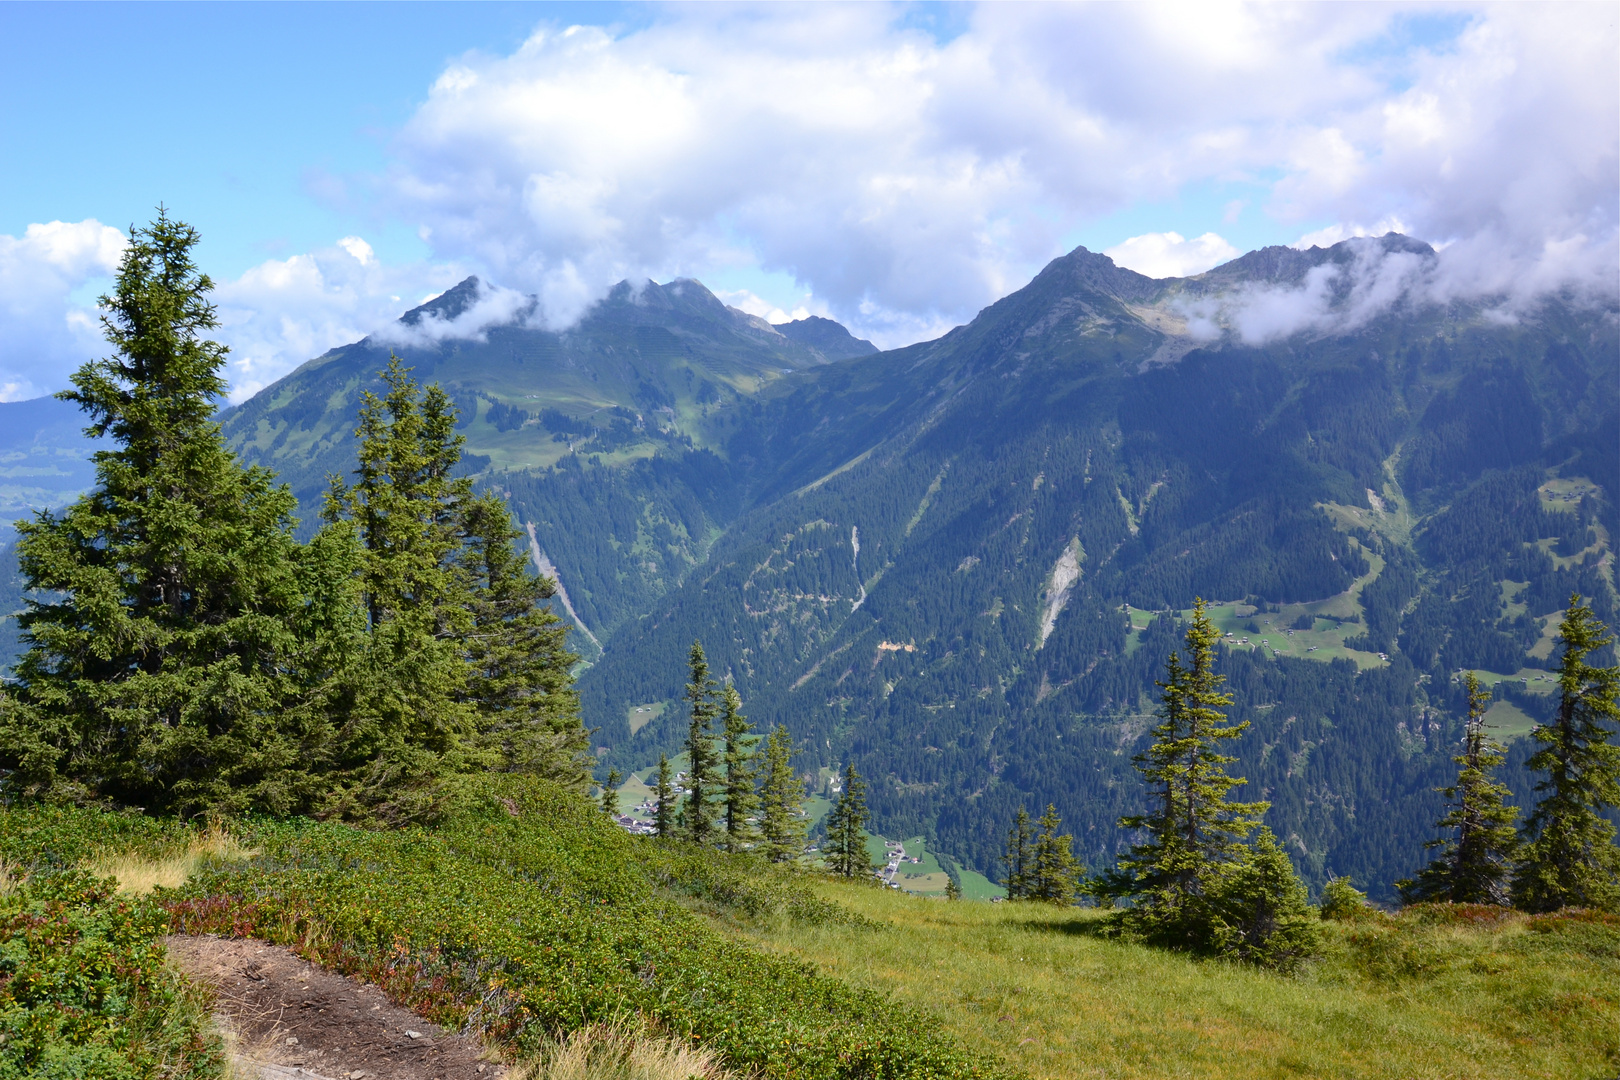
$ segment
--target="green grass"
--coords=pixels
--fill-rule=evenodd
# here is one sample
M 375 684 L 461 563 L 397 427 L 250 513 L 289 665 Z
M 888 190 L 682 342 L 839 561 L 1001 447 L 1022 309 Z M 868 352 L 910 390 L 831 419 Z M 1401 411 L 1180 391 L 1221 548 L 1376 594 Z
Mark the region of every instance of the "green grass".
M 627 722 L 632 735 L 637 733 L 648 724 L 662 715 L 667 706 L 667 702 L 659 701 L 627 706 Z
M 132 815 L 48 807 L 18 814 L 0 807 L 0 1076 L 90 1080 L 214 1080 L 224 1075 L 223 1048 L 209 1021 L 209 1002 L 167 966 L 161 937 L 169 927 L 163 910 L 147 896 L 133 895 L 163 879 L 177 883 L 185 870 L 199 868 L 220 852 L 242 853 L 222 835 Z M 100 872 L 86 872 L 81 865 L 101 859 Z
M 1516 706 L 1504 699 L 1493 703 L 1486 712 L 1485 725 L 1497 739 L 1505 743 L 1528 735 L 1535 726 L 1535 721 Z
M 1360 616 L 1359 588 L 1373 578 L 1383 563 L 1376 561 L 1373 570 L 1347 592 L 1318 602 L 1281 605 L 1277 612 L 1261 613 L 1250 605 L 1232 602 L 1211 605 L 1206 609 L 1212 625 L 1221 632 L 1223 643 L 1232 650 L 1262 650 L 1268 655 L 1326 662 L 1337 659 L 1351 659 L 1362 670 L 1387 664 L 1375 653 L 1346 648 L 1343 641 L 1365 633 L 1363 623 L 1338 620 Z M 1127 641 L 1128 654 L 1140 647 L 1141 633 L 1158 613 L 1132 608 L 1129 613 L 1133 630 Z M 1306 613 L 1315 616 L 1312 630 L 1292 630 L 1293 624 Z M 1178 620 L 1191 620 L 1191 609 L 1174 612 Z M 1374 553 L 1367 553 L 1370 562 L 1379 559 Z M 1251 622 L 1258 630 L 1249 629 Z
M 744 938 L 935 1016 L 944 1029 L 970 1048 L 999 1056 L 1036 1077 L 1218 1077 L 1497 1078 L 1612 1077 L 1620 1065 L 1620 918 L 1536 918 L 1481 909 L 1377 915 L 1355 924 L 1326 923 L 1327 955 L 1294 978 L 1095 937 L 1099 913 L 1026 904 L 944 903 L 871 888 L 824 883 L 818 893 L 883 925 L 878 931 L 829 926 L 785 926 L 733 930 Z
M 728 938 L 711 928 L 705 917 L 736 925 L 864 921 L 805 890 L 803 876 L 748 858 L 629 836 L 578 795 L 522 778 L 478 778 L 457 788 L 448 818 L 438 827 L 369 832 L 338 823 L 259 822 L 246 829 L 231 858 L 205 857 L 188 883 L 155 892 L 155 919 L 141 929 L 148 946 L 162 930 L 163 911 L 177 931 L 250 937 L 288 945 L 313 962 L 369 981 L 428 1019 L 472 1031 L 519 1057 L 534 1057 L 561 1034 L 596 1025 L 639 1023 L 708 1050 L 742 1073 L 762 1078 L 933 1080 L 1008 1076 L 995 1062 L 964 1052 L 920 1013 Z M 123 866 L 117 852 L 184 852 L 195 846 L 196 829 L 88 811 L 0 810 L 0 848 L 14 868 L 52 867 L 90 861 Z M 4 967 L 16 953 L 16 933 L 0 934 L 0 990 L 9 990 Z M 69 976 L 88 971 L 98 955 L 61 963 Z M 47 926 L 49 946 L 63 935 Z

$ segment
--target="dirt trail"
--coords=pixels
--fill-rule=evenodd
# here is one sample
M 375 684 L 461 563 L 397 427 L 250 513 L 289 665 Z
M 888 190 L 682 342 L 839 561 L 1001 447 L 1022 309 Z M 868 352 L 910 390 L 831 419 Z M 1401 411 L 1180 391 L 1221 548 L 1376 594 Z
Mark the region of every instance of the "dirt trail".
M 504 1066 L 483 1059 L 478 1040 L 445 1030 L 388 1001 L 379 989 L 327 971 L 297 957 L 289 949 L 249 940 L 177 935 L 165 939 L 171 956 L 183 972 L 215 988 L 222 1024 L 233 1034 L 240 1073 L 265 1080 L 495 1080 L 505 1075 Z

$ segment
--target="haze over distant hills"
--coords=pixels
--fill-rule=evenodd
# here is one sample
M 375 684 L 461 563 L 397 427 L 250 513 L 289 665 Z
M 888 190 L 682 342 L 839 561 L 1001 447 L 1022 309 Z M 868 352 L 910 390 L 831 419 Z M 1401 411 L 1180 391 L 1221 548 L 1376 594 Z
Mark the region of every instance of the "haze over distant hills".
M 405 315 L 393 329 L 315 359 L 221 418 L 244 459 L 276 467 L 312 518 L 327 474 L 352 468 L 354 412 L 392 349 L 461 406 L 471 471 L 502 491 L 567 591 L 589 667 L 580 678 L 587 719 L 608 762 L 639 770 L 684 733 L 675 705 L 693 638 L 740 690 L 756 724 L 787 723 L 804 749 L 805 770 L 853 759 L 870 781 L 878 831 L 913 837 L 987 872 L 1014 809 L 1055 803 L 1094 865 L 1124 841 L 1113 823 L 1136 806 L 1130 759 L 1150 721 L 1154 680 L 1177 637 L 1173 616 L 1201 596 L 1217 605 L 1236 717 L 1252 722 L 1235 767 L 1311 881 L 1334 871 L 1379 889 L 1418 866 L 1458 734 L 1457 669 L 1481 669 L 1499 686 L 1493 722 L 1514 738 L 1547 709 L 1543 678 L 1560 608 L 1579 589 L 1612 626 L 1620 455 L 1620 343 L 1615 302 L 1556 296 L 1521 309 L 1447 293 L 1429 246 L 1395 235 L 1306 250 L 1264 248 L 1195 278 L 1151 280 L 1080 248 L 943 338 L 881 353 L 825 318 L 775 326 L 727 307 L 696 281 L 620 286 L 567 331 L 533 329 L 521 310 L 495 326 L 458 330 L 485 295 L 475 278 Z M 1520 738 L 1506 775 L 1524 791 Z

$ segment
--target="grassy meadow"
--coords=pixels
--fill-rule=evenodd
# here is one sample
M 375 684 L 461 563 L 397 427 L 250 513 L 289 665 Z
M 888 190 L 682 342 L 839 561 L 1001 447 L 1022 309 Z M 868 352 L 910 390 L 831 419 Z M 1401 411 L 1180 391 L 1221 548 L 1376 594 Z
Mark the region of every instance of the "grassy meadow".
M 950 903 L 872 888 L 820 882 L 817 894 L 883 925 L 877 930 L 825 925 L 730 926 L 729 932 L 932 1015 L 967 1048 L 1000 1058 L 1036 1078 L 1296 1077 L 1429 1078 L 1610 1077 L 1620 1069 L 1620 918 L 1537 918 L 1476 908 L 1411 910 L 1397 917 L 1375 914 L 1353 923 L 1326 923 L 1326 955 L 1299 976 L 1290 977 L 1098 938 L 1099 912 L 1028 904 Z

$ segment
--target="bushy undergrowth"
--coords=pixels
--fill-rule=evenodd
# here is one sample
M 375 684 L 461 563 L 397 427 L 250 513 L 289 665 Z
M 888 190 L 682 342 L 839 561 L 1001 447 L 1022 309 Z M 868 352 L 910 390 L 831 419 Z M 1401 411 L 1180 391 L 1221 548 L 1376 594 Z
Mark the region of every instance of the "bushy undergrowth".
M 723 914 L 758 921 L 786 920 L 801 925 L 872 926 L 870 921 L 844 907 L 829 902 L 817 896 L 790 872 L 751 856 L 699 851 L 689 845 L 676 843 L 648 844 L 637 852 L 637 860 L 658 890 L 668 895 L 698 902 L 706 914 Z
M 222 1050 L 208 1028 L 207 1011 L 179 977 L 165 967 L 161 936 L 167 927 L 164 912 L 149 901 L 116 897 L 113 881 L 77 871 L 43 872 L 15 882 L 0 897 L 0 1076 L 64 1080 L 201 1080 L 222 1075 Z M 33 837 L 57 833 L 72 842 L 60 827 L 68 818 L 60 818 Z M 18 839 L 8 831 L 5 838 L 8 848 Z
M 446 1025 L 474 1030 L 524 1056 L 536 1053 L 558 1034 L 592 1024 L 640 1020 L 718 1054 L 732 1068 L 783 1078 L 990 1078 L 1003 1071 L 960 1050 L 929 1021 L 874 994 L 816 974 L 812 968 L 727 939 L 658 890 L 671 889 L 733 907 L 751 917 L 857 922 L 784 879 L 762 872 L 754 884 L 727 858 L 638 840 L 613 827 L 577 796 L 542 784 L 493 780 L 470 785 L 457 810 L 439 828 L 368 832 L 337 824 L 266 823 L 250 835 L 261 854 L 249 863 L 217 864 L 165 899 L 177 929 L 247 936 L 290 944 L 311 960 L 374 981 L 396 998 Z
M 0 862 L 23 871 L 48 871 L 76 867 L 107 852 L 125 852 L 153 856 L 171 853 L 185 847 L 199 830 L 170 819 L 148 817 L 137 812 L 116 813 L 75 806 L 32 805 L 19 808 L 0 807 Z

